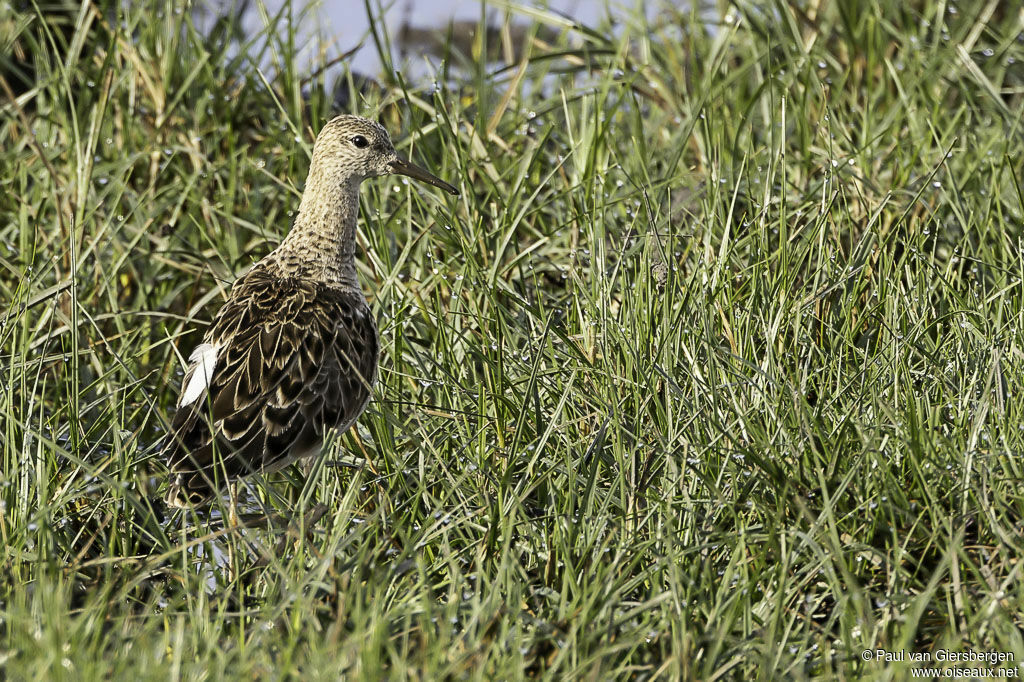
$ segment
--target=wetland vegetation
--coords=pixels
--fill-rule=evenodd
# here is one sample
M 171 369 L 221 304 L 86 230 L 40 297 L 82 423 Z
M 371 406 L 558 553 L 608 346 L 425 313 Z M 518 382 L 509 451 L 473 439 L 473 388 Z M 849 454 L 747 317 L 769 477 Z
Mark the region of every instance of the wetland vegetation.
M 862 650 L 1005 651 L 1023 663 L 1024 317 L 1022 275 L 1024 41 L 1020 15 L 1001 2 L 739 2 L 698 9 L 627 13 L 588 27 L 542 9 L 512 8 L 467 46 L 449 38 L 434 82 L 414 82 L 394 70 L 369 80 L 300 66 L 295 28 L 307 11 L 290 4 L 250 36 L 229 15 L 200 29 L 174 2 L 76 4 L 64 14 L 23 2 L 0 9 L 0 663 L 6 679 L 205 679 L 222 677 L 328 679 L 701 679 L 904 678 L 911 662 L 862 661 Z M 252 483 L 252 529 L 225 528 L 220 513 L 170 515 L 159 502 L 167 471 L 155 455 L 180 385 L 182 365 L 233 279 L 279 243 L 294 218 L 314 136 L 340 103 L 383 122 L 403 152 L 461 189 L 459 201 L 389 177 L 363 185 L 359 271 L 381 329 L 381 377 L 371 407 L 307 478 L 292 469 Z M 377 20 L 364 44 L 391 66 L 391 39 Z

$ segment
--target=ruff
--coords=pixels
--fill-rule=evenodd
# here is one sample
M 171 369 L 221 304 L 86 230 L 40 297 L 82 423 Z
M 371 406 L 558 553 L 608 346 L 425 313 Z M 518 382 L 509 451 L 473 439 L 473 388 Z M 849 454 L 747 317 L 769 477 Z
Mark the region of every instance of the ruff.
M 457 189 L 398 156 L 385 129 L 368 119 L 342 115 L 327 123 L 316 139 L 307 181 L 294 226 L 280 246 L 238 279 L 199 346 L 191 353 L 170 435 L 163 449 L 172 476 L 166 502 L 178 507 L 204 500 L 243 475 L 276 470 L 302 457 L 318 455 L 326 431 L 334 427 L 343 432 L 354 423 L 369 402 L 376 377 L 379 348 L 376 325 L 358 281 L 355 264 L 359 184 L 367 178 L 396 173 L 418 179 L 457 195 Z

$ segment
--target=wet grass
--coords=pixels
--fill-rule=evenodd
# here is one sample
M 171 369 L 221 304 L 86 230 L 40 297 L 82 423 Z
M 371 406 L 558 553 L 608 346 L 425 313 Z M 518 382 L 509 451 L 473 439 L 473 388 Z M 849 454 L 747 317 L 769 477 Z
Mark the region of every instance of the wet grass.
M 299 68 L 292 10 L 269 16 L 265 32 L 243 36 L 229 19 L 200 30 L 169 4 L 119 3 L 57 15 L 0 9 L 4 84 L 0 114 L 0 540 L 0 667 L 8 679 L 299 677 L 306 679 L 519 679 L 903 678 L 911 664 L 861 660 L 863 649 L 1000 651 L 1024 662 L 1021 461 L 1024 446 L 1022 269 L 1024 44 L 1018 16 L 997 3 L 922 2 L 910 3 L 734 4 L 722 12 L 618 15 L 619 25 L 578 26 L 541 10 L 515 12 L 525 29 L 509 66 L 452 53 L 432 86 L 394 76 L 355 96 L 351 111 L 381 118 L 407 154 L 463 190 L 459 199 L 390 178 L 366 183 L 363 195 L 360 271 L 379 322 L 384 352 L 375 402 L 306 479 L 297 470 L 254 482 L 249 506 L 285 517 L 271 522 L 252 512 L 247 529 L 225 529 L 220 512 L 169 516 L 158 500 L 165 484 L 156 446 L 179 388 L 182 365 L 234 278 L 281 240 L 296 209 L 315 131 L 334 113 L 332 84 Z M 392 42 L 378 23 L 366 49 Z

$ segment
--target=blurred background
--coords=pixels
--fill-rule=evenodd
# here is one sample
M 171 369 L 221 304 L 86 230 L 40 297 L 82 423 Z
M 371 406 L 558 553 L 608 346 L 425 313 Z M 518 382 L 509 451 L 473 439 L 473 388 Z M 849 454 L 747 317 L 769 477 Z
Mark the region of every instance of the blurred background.
M 450 34 L 458 50 L 466 57 L 478 58 L 477 27 L 482 24 L 493 28 L 488 41 L 492 44 L 490 57 L 498 58 L 498 27 L 502 26 L 506 7 L 532 7 L 542 12 L 563 16 L 566 20 L 593 25 L 603 16 L 616 14 L 615 5 L 646 5 L 652 13 L 656 3 L 632 3 L 627 0 L 613 4 L 591 0 L 554 0 L 550 2 L 530 2 L 505 5 L 501 3 L 482 3 L 477 0 L 400 0 L 388 2 L 354 0 L 342 2 L 309 2 L 297 27 L 297 36 L 304 46 L 298 54 L 311 64 L 326 62 L 341 54 L 351 54 L 345 61 L 352 70 L 373 76 L 385 66 L 373 42 L 372 31 L 390 37 L 392 66 L 407 73 L 421 73 L 438 64 L 446 53 L 446 36 Z M 258 33 L 265 23 L 265 15 L 277 14 L 286 4 L 284 0 L 270 0 L 259 7 L 254 0 L 242 0 L 233 4 L 219 5 L 211 3 L 195 5 L 196 15 L 209 17 L 226 13 L 240 15 L 242 28 L 248 34 Z M 521 15 L 513 23 L 512 38 L 521 40 L 529 19 Z

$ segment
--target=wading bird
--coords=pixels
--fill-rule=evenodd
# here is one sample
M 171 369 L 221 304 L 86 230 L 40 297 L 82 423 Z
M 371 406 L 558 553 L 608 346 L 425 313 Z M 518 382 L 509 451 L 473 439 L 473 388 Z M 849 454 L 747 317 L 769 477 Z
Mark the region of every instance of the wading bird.
M 376 377 L 379 347 L 376 325 L 357 278 L 355 262 L 359 185 L 367 178 L 392 174 L 406 175 L 457 195 L 459 190 L 397 155 L 387 132 L 377 122 L 344 114 L 326 124 L 315 141 L 308 177 L 294 226 L 279 246 L 236 281 L 200 345 L 191 353 L 171 431 L 163 447 L 171 478 L 167 504 L 179 507 L 202 501 L 249 473 L 273 471 L 301 458 L 318 455 L 328 429 L 348 430 L 368 405 Z

